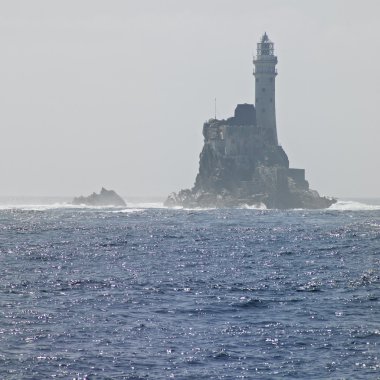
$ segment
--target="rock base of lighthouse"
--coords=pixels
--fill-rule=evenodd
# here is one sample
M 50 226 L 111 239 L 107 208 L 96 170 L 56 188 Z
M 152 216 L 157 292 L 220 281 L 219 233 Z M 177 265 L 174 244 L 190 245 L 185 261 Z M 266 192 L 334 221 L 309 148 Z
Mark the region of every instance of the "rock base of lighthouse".
M 204 146 L 200 156 L 200 162 L 199 171 L 193 188 L 170 194 L 165 203 L 167 207 L 182 206 L 187 208 L 206 207 L 240 207 L 246 205 L 266 206 L 266 208 L 289 209 L 297 208 L 314 209 L 326 208 L 335 203 L 335 199 L 320 196 L 315 190 L 309 189 L 309 185 L 305 178 L 305 170 L 290 168 L 288 158 L 282 147 L 274 144 L 271 131 L 261 129 L 256 126 L 255 109 L 253 105 L 244 104 L 237 107 L 234 117 L 224 120 L 211 119 L 203 125 Z

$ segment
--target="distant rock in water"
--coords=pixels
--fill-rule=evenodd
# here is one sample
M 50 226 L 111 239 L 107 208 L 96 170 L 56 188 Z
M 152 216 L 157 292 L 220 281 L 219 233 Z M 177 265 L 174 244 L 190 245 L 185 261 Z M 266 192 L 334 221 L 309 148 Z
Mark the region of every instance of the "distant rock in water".
M 277 58 L 274 54 L 274 45 L 265 32 L 257 46 L 257 55 L 254 60 L 256 107 L 252 104 L 239 104 L 235 111 L 235 115 L 225 120 L 211 119 L 203 125 L 204 146 L 200 156 L 199 171 L 193 188 L 170 194 L 165 203 L 169 207 L 177 206 L 190 207 L 237 207 L 245 205 L 260 206 L 264 205 L 268 208 L 286 209 L 299 208 L 315 209 L 326 208 L 333 204 L 337 200 L 319 196 L 316 191 L 309 189 L 309 184 L 305 178 L 305 169 L 290 168 L 288 157 L 282 147 L 278 144 L 275 109 L 275 83 Z
M 125 207 L 126 205 L 125 201 L 113 190 L 107 190 L 104 188 L 102 188 L 99 194 L 94 193 L 86 197 L 82 196 L 74 198 L 71 204 L 77 205 L 100 206 L 121 206 Z

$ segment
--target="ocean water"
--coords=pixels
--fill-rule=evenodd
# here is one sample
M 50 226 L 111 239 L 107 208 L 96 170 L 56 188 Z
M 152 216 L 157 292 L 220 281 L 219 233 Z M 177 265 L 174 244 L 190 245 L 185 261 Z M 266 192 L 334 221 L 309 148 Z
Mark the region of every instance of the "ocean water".
M 195 210 L 165 209 L 159 204 L 132 204 L 127 209 L 107 208 L 77 208 L 51 200 L 45 204 L 31 201 L 22 204 L 8 200 L 0 206 L 0 379 L 278 379 L 380 379 L 380 202 L 342 201 L 327 210 L 312 211 L 300 210 L 285 211 L 254 209 Z

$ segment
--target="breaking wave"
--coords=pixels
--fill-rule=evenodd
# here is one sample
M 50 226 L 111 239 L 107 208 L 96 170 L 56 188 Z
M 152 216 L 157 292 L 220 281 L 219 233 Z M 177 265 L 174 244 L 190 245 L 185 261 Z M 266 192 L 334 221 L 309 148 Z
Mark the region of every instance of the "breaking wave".
M 128 207 L 142 209 L 156 209 L 165 208 L 165 206 L 163 204 L 163 202 L 128 202 L 128 198 L 127 201 Z
M 15 198 L 3 197 L 0 200 L 0 210 L 12 210 L 35 211 L 45 211 L 58 209 L 87 210 L 109 210 L 113 212 L 129 213 L 147 209 L 160 209 L 164 207 L 162 202 L 143 201 L 135 202 L 126 200 L 127 202 L 127 207 L 123 206 L 91 206 L 82 204 L 80 205 L 72 205 L 69 198 L 49 197 L 42 198 L 24 197 Z
M 143 208 L 122 208 L 124 209 L 109 211 L 112 213 L 119 213 L 124 214 L 140 212 L 146 210 Z
M 36 211 L 45 211 L 57 209 L 107 210 L 117 213 L 131 213 L 148 209 L 166 209 L 162 202 L 128 202 L 127 198 L 127 207 L 115 206 L 100 206 L 74 205 L 69 202 L 64 201 L 50 202 L 29 202 L 0 202 L 0 210 L 13 210 Z M 338 200 L 338 202 L 330 206 L 328 210 L 343 211 L 373 211 L 380 210 L 380 200 L 363 200 L 365 201 L 353 200 Z M 239 209 L 265 210 L 266 206 L 262 203 L 257 205 L 242 205 Z M 216 209 L 212 207 L 204 208 L 185 208 L 181 206 L 170 208 L 173 209 L 192 211 L 206 211 Z
M 358 201 L 354 201 L 346 200 L 348 201 L 339 200 L 338 202 L 329 207 L 329 210 L 346 211 L 367 211 L 380 210 L 380 205 L 363 203 Z
M 0 210 L 14 210 L 37 211 L 44 211 L 58 209 L 96 209 L 100 210 L 107 209 L 120 209 L 120 206 L 116 207 L 117 206 L 95 206 L 79 205 L 75 205 L 68 203 L 54 203 L 52 204 L 4 204 L 0 205 Z
M 246 209 L 261 210 L 266 210 L 267 208 L 265 204 L 263 203 L 258 203 L 260 204 L 252 205 L 248 205 L 246 204 L 241 206 L 240 208 L 242 209 Z

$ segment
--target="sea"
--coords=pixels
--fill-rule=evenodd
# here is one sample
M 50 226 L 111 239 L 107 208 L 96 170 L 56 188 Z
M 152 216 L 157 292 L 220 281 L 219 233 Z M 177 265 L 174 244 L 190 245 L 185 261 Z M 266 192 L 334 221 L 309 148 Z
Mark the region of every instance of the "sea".
M 0 379 L 124 379 L 128 380 L 153 379 L 380 379 L 380 199 L 341 200 L 327 210 L 268 210 L 262 207 L 233 209 L 166 209 L 161 202 L 129 202 L 126 208 L 98 208 L 71 206 L 63 199 L 4 199 L 0 200 Z

